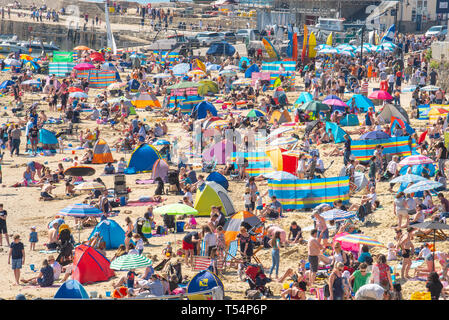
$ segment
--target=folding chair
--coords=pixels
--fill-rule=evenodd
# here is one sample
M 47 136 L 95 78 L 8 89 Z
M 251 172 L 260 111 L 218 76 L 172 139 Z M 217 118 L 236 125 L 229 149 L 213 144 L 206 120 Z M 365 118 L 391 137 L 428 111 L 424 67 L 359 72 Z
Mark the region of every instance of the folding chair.
M 201 271 L 209 268 L 211 262 L 211 258 L 210 257 L 200 256 L 193 256 L 192 270 L 195 271 Z M 222 271 L 224 268 L 224 260 L 220 258 L 217 262 L 217 267 L 218 271 Z
M 200 246 L 200 254 L 198 255 L 203 256 L 207 256 L 206 247 L 206 241 L 202 240 Z
M 262 265 L 262 263 L 259 258 L 258 258 L 256 254 L 261 250 L 263 249 L 263 246 L 260 246 L 254 250 L 252 258 L 257 262 L 255 263 Z
M 233 268 L 238 269 L 238 265 L 243 262 L 243 260 L 238 258 L 237 259 L 238 249 L 238 240 L 235 240 L 230 242 L 229 246 L 224 259 L 224 271 L 226 271 L 226 268 L 229 264 L 229 267 Z

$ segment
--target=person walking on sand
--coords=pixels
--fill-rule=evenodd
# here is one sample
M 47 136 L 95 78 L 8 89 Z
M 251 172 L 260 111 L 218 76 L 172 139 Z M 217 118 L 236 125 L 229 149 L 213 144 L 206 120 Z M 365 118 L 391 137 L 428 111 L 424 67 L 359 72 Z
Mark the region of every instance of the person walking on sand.
M 13 239 L 13 241 L 10 246 L 10 249 L 8 257 L 8 264 L 11 264 L 14 273 L 16 284 L 19 285 L 20 283 L 20 270 L 25 262 L 25 252 L 23 243 L 20 240 L 20 235 L 15 235 Z
M 315 280 L 316 274 L 318 271 L 319 257 L 322 247 L 320 243 L 317 238 L 317 233 L 319 232 L 315 229 L 314 228 L 311 232 L 311 239 L 309 239 L 308 244 L 308 259 L 310 266 L 309 280 L 309 284 L 312 286 L 313 285 Z
M 280 254 L 280 248 L 281 242 L 280 237 L 280 233 L 278 230 L 274 235 L 274 237 L 268 242 L 269 244 L 272 248 L 272 264 L 269 275 L 270 279 L 274 269 L 276 272 L 276 280 L 280 279 L 279 278 L 279 274 Z
M 401 271 L 401 279 L 409 279 L 409 272 L 412 262 L 412 258 L 414 251 L 414 246 L 412 242 L 412 236 L 413 228 L 409 227 L 404 235 L 401 230 L 402 229 L 397 229 L 398 239 L 397 249 L 401 249 L 403 259 Z
M 2 234 L 6 237 L 5 238 L 8 248 L 10 246 L 9 237 L 7 231 L 7 226 L 6 221 L 7 215 L 7 211 L 3 209 L 3 204 L 0 204 L 0 246 L 2 246 L 3 245 L 2 240 L 3 239 Z

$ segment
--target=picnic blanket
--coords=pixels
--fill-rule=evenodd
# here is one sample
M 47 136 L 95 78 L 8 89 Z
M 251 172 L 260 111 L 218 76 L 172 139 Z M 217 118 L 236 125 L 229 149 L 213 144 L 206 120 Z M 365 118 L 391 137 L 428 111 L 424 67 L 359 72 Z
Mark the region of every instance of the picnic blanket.
M 135 201 L 128 201 L 126 205 L 127 206 L 135 207 L 140 206 L 147 206 L 152 205 L 154 206 L 159 204 L 162 202 L 153 202 L 151 201 L 145 202 L 137 200 L 133 200 Z
M 136 184 L 153 184 L 154 182 L 154 180 L 152 179 L 137 179 L 136 182 Z

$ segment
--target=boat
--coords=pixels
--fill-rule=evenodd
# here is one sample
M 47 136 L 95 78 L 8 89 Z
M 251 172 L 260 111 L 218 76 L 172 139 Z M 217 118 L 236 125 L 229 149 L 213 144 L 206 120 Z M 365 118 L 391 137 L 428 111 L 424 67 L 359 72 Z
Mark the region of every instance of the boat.
M 318 18 L 318 23 L 314 26 L 308 26 L 309 30 L 314 32 L 318 41 L 325 42 L 330 33 L 334 34 L 333 35 L 334 43 L 346 43 L 353 39 L 357 31 L 363 26 L 363 22 L 348 22 L 343 18 L 322 18 Z
M 40 41 L 18 41 L 17 38 L 11 38 L 4 40 L 0 43 L 0 53 L 5 53 L 7 54 L 13 52 L 30 53 L 30 47 L 32 52 L 42 52 L 43 49 L 47 53 L 60 50 L 60 48 L 51 42 L 49 44 L 45 43 L 41 43 Z

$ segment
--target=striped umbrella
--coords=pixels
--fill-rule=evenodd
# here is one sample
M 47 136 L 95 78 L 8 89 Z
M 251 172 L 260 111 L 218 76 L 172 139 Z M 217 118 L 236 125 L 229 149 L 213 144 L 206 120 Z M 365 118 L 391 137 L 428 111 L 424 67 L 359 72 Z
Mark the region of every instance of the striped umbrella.
M 427 157 L 423 155 L 411 155 L 413 156 L 409 156 L 400 161 L 399 164 L 401 166 L 409 166 L 427 164 L 431 164 L 435 162 L 430 158 Z
M 413 193 L 422 191 L 431 190 L 441 187 L 443 184 L 436 181 L 427 180 L 426 178 L 426 181 L 420 181 L 409 186 L 404 190 L 404 193 Z
M 333 209 L 324 212 L 320 214 L 324 219 L 329 221 L 333 220 L 336 221 L 340 221 L 348 219 L 355 217 L 355 212 L 353 211 L 346 211 L 338 209 Z
M 188 76 L 191 77 L 196 77 L 194 76 L 201 77 L 205 77 L 206 75 L 206 73 L 204 71 L 197 69 L 193 70 L 192 70 L 187 73 Z
M 136 254 L 127 254 L 119 257 L 115 259 L 111 262 L 110 267 L 111 269 L 119 271 L 122 270 L 128 270 L 146 267 L 152 265 L 152 261 L 146 257 L 142 255 Z
M 270 146 L 277 146 L 293 144 L 297 142 L 298 140 L 298 139 L 291 136 L 289 137 L 281 137 L 276 139 L 269 143 Z
M 160 214 L 177 215 L 194 215 L 199 214 L 197 210 L 187 205 L 179 203 L 173 203 L 175 204 L 170 204 L 159 207 L 155 209 L 154 208 L 154 213 Z
M 422 91 L 429 91 L 429 92 L 433 91 L 437 91 L 441 88 L 440 87 L 432 85 L 427 85 L 429 86 L 426 86 L 422 88 L 419 89 Z
M 104 189 L 106 188 L 104 185 L 98 182 L 94 181 L 86 181 L 88 182 L 84 182 L 74 187 L 76 188 L 73 189 L 78 190 L 89 190 Z
M 222 128 L 229 124 L 229 121 L 227 120 L 217 120 L 215 121 L 208 127 L 216 129 Z
M 391 180 L 390 183 L 409 183 L 422 181 L 426 181 L 429 180 L 421 176 L 412 174 L 407 174 L 405 175 L 399 176 Z
M 361 234 L 347 234 L 338 238 L 339 241 L 344 242 L 362 245 L 373 246 L 385 247 L 384 245 L 377 240 L 368 236 Z
M 225 241 L 227 245 L 232 241 L 237 239 L 238 234 L 242 225 L 246 227 L 250 230 L 252 230 L 254 234 L 262 230 L 258 230 L 259 226 L 262 227 L 262 223 L 260 219 L 255 215 L 249 212 L 245 211 L 239 211 L 233 215 L 228 219 L 223 227 L 225 234 Z
M 97 208 L 90 205 L 84 204 L 73 204 L 75 205 L 70 205 L 61 210 L 59 213 L 64 216 L 81 217 L 85 217 L 89 216 L 94 217 L 98 217 L 102 216 L 102 211 Z
M 354 52 L 347 49 L 346 50 L 342 50 L 341 53 L 343 55 L 349 56 L 351 57 L 355 57 L 355 53 Z

